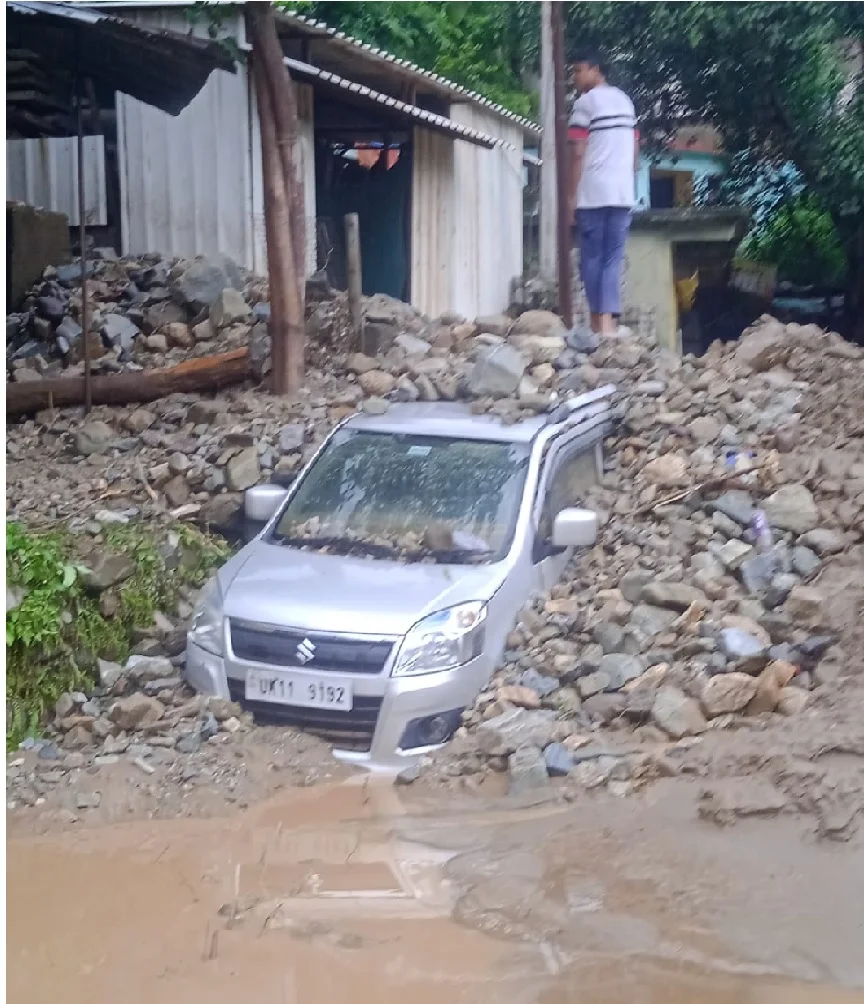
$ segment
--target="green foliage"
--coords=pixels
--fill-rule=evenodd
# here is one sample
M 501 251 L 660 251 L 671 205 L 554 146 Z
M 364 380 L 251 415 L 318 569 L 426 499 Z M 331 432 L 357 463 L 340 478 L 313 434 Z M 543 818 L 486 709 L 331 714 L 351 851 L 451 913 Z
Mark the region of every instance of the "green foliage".
M 76 538 L 60 530 L 45 533 L 29 532 L 17 523 L 8 523 L 7 528 L 6 569 L 8 586 L 20 601 L 6 616 L 7 698 L 7 743 L 16 744 L 26 734 L 34 732 L 62 693 L 92 685 L 96 657 L 122 660 L 128 656 L 135 630 L 150 626 L 155 612 L 173 610 L 181 585 L 201 586 L 211 571 L 228 557 L 228 546 L 189 527 L 179 528 L 178 568 L 171 568 L 152 535 L 142 525 L 110 526 L 103 532 L 104 546 L 112 552 L 128 555 L 135 561 L 136 573 L 116 590 L 120 607 L 114 617 L 103 616 L 98 596 L 83 588 L 80 560 L 75 555 Z
M 846 255 L 830 215 L 812 194 L 803 194 L 783 205 L 772 214 L 765 225 L 748 236 L 739 249 L 740 257 L 753 261 L 777 265 L 778 277 L 800 285 L 835 286 L 842 283 L 847 264 Z
M 539 4 L 523 2 L 424 2 L 383 0 L 374 3 L 304 2 L 286 2 L 278 5 L 322 20 L 332 26 L 470 88 L 520 114 L 531 115 L 536 111 L 536 95 L 529 93 L 523 82 L 524 75 L 536 66 L 539 56 Z
M 793 163 L 834 222 L 848 256 L 847 307 L 851 315 L 856 308 L 864 320 L 864 184 L 864 82 L 860 57 L 864 52 L 864 18 L 859 4 L 838 2 L 658 3 L 617 3 L 603 0 L 568 4 L 568 40 L 572 46 L 591 42 L 610 53 L 618 80 L 633 95 L 647 141 L 660 146 L 682 121 L 711 123 L 719 129 L 730 152 L 748 151 L 758 161 L 771 164 Z

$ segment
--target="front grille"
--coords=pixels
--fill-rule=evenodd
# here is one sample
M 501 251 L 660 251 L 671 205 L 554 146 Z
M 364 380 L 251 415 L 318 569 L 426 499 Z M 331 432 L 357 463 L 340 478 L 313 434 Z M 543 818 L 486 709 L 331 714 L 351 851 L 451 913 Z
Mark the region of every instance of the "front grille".
M 382 671 L 392 651 L 393 644 L 390 640 L 377 641 L 342 637 L 335 635 L 303 632 L 295 629 L 283 628 L 269 630 L 232 619 L 230 625 L 232 651 L 238 659 L 287 668 L 293 667 L 326 672 L 376 674 Z M 308 653 L 308 643 L 314 646 L 314 656 L 304 662 L 301 647 Z
M 231 699 L 241 704 L 244 709 L 251 712 L 259 723 L 300 729 L 325 740 L 340 749 L 366 752 L 370 751 L 382 701 L 382 697 L 354 697 L 353 709 L 349 712 L 318 708 L 308 708 L 246 700 L 244 682 L 228 678 L 228 683 Z

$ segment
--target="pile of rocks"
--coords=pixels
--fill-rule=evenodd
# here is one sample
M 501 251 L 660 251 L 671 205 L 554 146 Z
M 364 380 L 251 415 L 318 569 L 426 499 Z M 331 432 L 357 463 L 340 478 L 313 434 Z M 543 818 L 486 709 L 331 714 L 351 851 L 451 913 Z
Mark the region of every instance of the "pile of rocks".
M 838 677 L 862 668 L 860 611 L 864 606 L 864 421 L 858 398 L 864 373 L 864 350 L 811 326 L 785 325 L 765 317 L 737 343 L 713 346 L 705 357 L 676 359 L 634 338 L 605 339 L 579 374 L 590 382 L 592 369 L 614 366 L 627 411 L 619 434 L 609 445 L 606 475 L 584 501 L 602 515 L 599 545 L 573 564 L 563 582 L 531 604 L 508 640 L 503 666 L 465 718 L 455 742 L 426 766 L 430 775 L 447 776 L 509 770 L 512 788 L 532 787 L 550 776 L 568 775 L 589 786 L 606 782 L 626 786 L 658 767 L 658 753 L 675 743 L 690 744 L 710 729 L 767 723 L 766 715 L 796 716 L 837 684 Z M 763 511 L 771 539 L 753 516 Z
M 470 400 L 475 411 L 495 413 L 508 422 L 546 410 L 562 398 L 621 376 L 621 368 L 591 365 L 587 360 L 600 341 L 588 332 L 567 333 L 556 314 L 532 310 L 515 319 L 504 315 L 467 321 L 451 315 L 430 321 L 405 304 L 378 295 L 365 301 L 365 342 L 379 346 L 377 355 L 334 351 L 341 341 L 341 297 L 310 303 L 309 331 L 315 330 L 316 346 L 331 345 L 326 367 L 309 364 L 304 391 L 295 399 L 275 398 L 259 390 L 234 388 L 213 399 L 177 394 L 145 406 L 99 407 L 82 423 L 76 409 L 48 410 L 9 428 L 7 442 L 9 468 L 7 512 L 32 522 L 87 516 L 105 507 L 107 498 L 120 513 L 173 512 L 221 525 L 239 505 L 243 489 L 297 469 L 337 421 L 360 408 L 376 413 L 386 412 L 392 401 Z M 244 322 L 242 338 L 253 338 L 252 352 L 263 374 L 268 365 L 266 333 L 255 341 L 258 323 L 250 330 Z M 193 264 L 181 274 L 188 290 L 188 274 L 204 263 Z M 263 292 L 253 286 L 251 297 Z

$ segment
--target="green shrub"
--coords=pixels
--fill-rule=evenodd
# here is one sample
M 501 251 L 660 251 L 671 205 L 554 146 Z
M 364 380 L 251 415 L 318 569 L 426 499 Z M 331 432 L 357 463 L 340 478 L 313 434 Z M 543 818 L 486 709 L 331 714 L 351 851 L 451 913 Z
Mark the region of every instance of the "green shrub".
M 83 562 L 76 554 L 78 539 L 61 528 L 46 532 L 30 532 L 17 523 L 8 523 L 6 539 L 7 588 L 19 602 L 6 615 L 7 697 L 7 745 L 14 747 L 23 736 L 36 732 L 61 694 L 94 685 L 96 658 L 123 660 L 129 655 L 135 630 L 151 626 L 155 612 L 174 610 L 181 585 L 199 586 L 229 554 L 226 544 L 185 526 L 174 530 L 179 540 L 177 569 L 169 568 L 157 537 L 142 524 L 108 526 L 102 534 L 105 549 L 132 557 L 137 571 L 116 590 L 119 602 L 117 613 L 109 618 L 102 613 L 99 596 L 84 588 L 81 573 Z
M 842 286 L 847 266 L 846 255 L 830 215 L 811 193 L 803 193 L 779 206 L 762 226 L 747 236 L 739 249 L 740 257 L 757 262 L 777 265 L 778 279 L 787 280 L 797 285 Z

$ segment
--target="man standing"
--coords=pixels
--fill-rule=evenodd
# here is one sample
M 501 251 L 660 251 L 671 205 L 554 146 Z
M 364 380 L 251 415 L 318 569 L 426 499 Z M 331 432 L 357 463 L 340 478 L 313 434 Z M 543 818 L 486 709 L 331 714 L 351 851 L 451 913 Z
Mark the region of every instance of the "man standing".
M 621 310 L 621 281 L 624 250 L 635 198 L 635 175 L 638 158 L 638 137 L 633 103 L 623 91 L 606 83 L 606 65 L 598 52 L 586 51 L 578 53 L 574 65 L 574 82 L 579 95 L 572 109 L 569 132 L 572 176 L 571 196 L 574 201 L 580 248 L 580 272 L 591 314 L 591 330 L 602 333 L 614 333 Z

